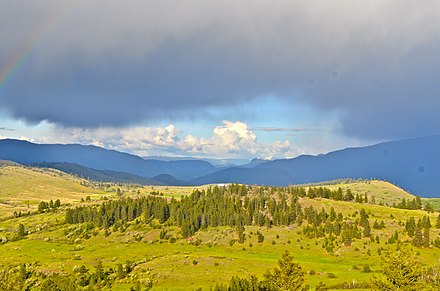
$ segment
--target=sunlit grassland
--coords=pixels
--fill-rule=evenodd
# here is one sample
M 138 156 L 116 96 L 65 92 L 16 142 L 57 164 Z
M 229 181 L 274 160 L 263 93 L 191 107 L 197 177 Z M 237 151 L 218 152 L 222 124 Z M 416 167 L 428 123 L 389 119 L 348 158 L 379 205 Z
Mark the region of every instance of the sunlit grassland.
M 19 166 L 4 166 L 0 168 L 0 217 L 9 216 L 15 211 L 23 211 L 21 212 L 34 211 L 37 209 L 37 204 L 42 201 L 48 201 L 52 199 L 59 199 L 66 203 L 74 203 L 79 201 L 87 196 L 95 197 L 99 197 L 105 193 L 98 190 L 87 187 L 80 184 L 81 179 L 76 178 L 72 176 L 59 171 L 46 169 L 30 168 Z
M 102 230 L 89 239 L 74 240 L 66 237 L 66 233 L 81 226 L 64 224 L 62 211 L 8 220 L 1 223 L 0 236 L 7 231 L 14 231 L 14 226 L 22 222 L 32 233 L 22 240 L 0 245 L 1 252 L 4 256 L 4 263 L 13 263 L 35 261 L 41 263 L 40 270 L 47 272 L 59 270 L 71 272 L 75 266 L 85 265 L 90 269 L 101 259 L 105 267 L 116 267 L 117 262 L 124 264 L 126 260 L 143 261 L 134 270 L 131 278 L 118 281 L 114 290 L 126 290 L 132 278 L 147 276 L 154 280 L 155 290 L 192 290 L 201 287 L 206 290 L 218 283 L 227 283 L 233 275 L 247 277 L 252 274 L 262 277 L 267 268 L 275 267 L 280 256 L 287 249 L 295 256 L 295 260 L 307 271 L 306 282 L 312 287 L 322 280 L 328 285 L 355 281 L 360 282 L 369 281 L 373 274 L 380 269 L 380 257 L 377 253 L 378 248 L 395 247 L 385 242 L 396 229 L 402 233 L 403 227 L 398 225 L 398 214 L 405 215 L 402 210 L 373 205 L 359 205 L 368 207 L 375 213 L 383 213 L 387 227 L 383 230 L 374 230 L 372 234 L 380 236 L 380 243 L 372 242 L 367 238 L 355 240 L 350 247 L 342 246 L 331 254 L 322 248 L 322 239 L 307 239 L 302 233 L 302 227 L 246 227 L 246 241 L 242 245 L 236 242 L 231 246 L 230 241 L 237 238 L 237 233 L 234 228 L 228 227 L 209 228 L 198 232 L 191 240 L 201 242 L 198 246 L 190 244 L 190 240 L 181 238 L 179 228 L 163 226 L 174 237 L 178 238 L 175 243 L 159 238 L 160 229 L 153 229 L 141 220 L 131 222 L 125 232 L 114 231 L 107 238 Z M 438 249 L 414 249 L 413 253 L 419 252 L 421 260 L 428 265 L 436 263 L 440 254 Z M 360 218 L 355 213 L 357 208 L 353 209 L 346 207 L 345 214 L 353 214 L 353 219 Z M 257 243 L 257 231 L 262 232 L 265 238 L 263 243 Z M 405 217 L 421 215 L 420 211 L 409 211 Z M 395 220 L 385 216 L 386 210 L 392 210 Z M 367 263 L 373 272 L 365 273 L 361 270 Z M 137 232 L 144 238 L 138 242 L 133 238 Z M 341 209 L 352 204 L 347 202 L 340 202 Z M 438 231 L 434 230 L 430 233 L 433 238 L 438 235 Z M 410 239 L 401 233 L 401 241 Z M 328 278 L 330 272 L 337 278 Z M 310 276 L 312 269 L 315 274 Z M 370 222 L 375 218 L 370 216 Z
M 128 260 L 138 263 L 128 278 L 116 281 L 113 290 L 128 290 L 138 278 L 150 278 L 154 283 L 154 290 L 194 290 L 200 287 L 207 291 L 218 283 L 228 283 L 232 276 L 248 277 L 253 274 L 261 278 L 268 268 L 275 267 L 284 250 L 289 250 L 307 273 L 305 282 L 313 288 L 322 280 L 329 286 L 344 282 L 368 282 L 372 275 L 380 276 L 381 256 L 377 254 L 379 249 L 394 248 L 395 244 L 388 244 L 387 240 L 398 229 L 400 241 L 407 242 L 413 252 L 427 266 L 435 265 L 440 255 L 440 248 L 413 248 L 402 224 L 410 217 L 420 218 L 429 214 L 433 225 L 438 214 L 417 210 L 406 210 L 371 204 L 371 197 L 375 197 L 376 203 L 398 203 L 400 198 L 413 199 L 411 195 L 386 182 L 372 181 L 327 186 L 332 187 L 350 188 L 354 194 L 367 194 L 370 203 L 358 203 L 320 199 L 300 198 L 302 208 L 312 206 L 319 211 L 323 207 L 328 213 L 331 207 L 353 221 L 360 218 L 359 212 L 362 208 L 368 212 L 371 226 L 375 220 L 384 221 L 386 228 L 372 231 L 374 237 L 379 236 L 380 243 L 372 242 L 369 238 L 355 239 L 351 246 L 340 246 L 330 253 L 323 248 L 323 239 L 308 239 L 302 232 L 304 226 L 294 226 L 265 227 L 249 226 L 245 228 L 246 239 L 243 244 L 230 242 L 239 238 L 236 229 L 232 227 L 212 227 L 199 231 L 190 239 L 182 238 L 179 227 L 155 224 L 156 228 L 148 224 L 141 218 L 129 223 L 125 231 L 110 229 L 111 233 L 106 237 L 104 230 L 97 230 L 87 239 L 73 233 L 85 226 L 80 224 L 70 225 L 64 222 L 66 204 L 75 205 L 102 203 L 101 196 L 105 195 L 110 199 L 116 199 L 116 188 L 121 187 L 123 197 L 133 197 L 139 195 L 148 195 L 152 192 L 161 193 L 169 199 L 191 194 L 195 187 L 150 186 L 135 187 L 124 185 L 110 185 L 100 189 L 83 186 L 80 179 L 54 171 L 35 170 L 22 167 L 2 167 L 0 171 L 0 199 L 9 203 L 8 213 L 22 209 L 26 199 L 31 202 L 32 210 L 42 200 L 61 199 L 63 205 L 58 211 L 9 219 L 0 222 L 0 237 L 12 237 L 17 231 L 18 224 L 22 223 L 30 233 L 23 239 L 0 244 L 3 264 L 38 262 L 40 271 L 49 273 L 63 271 L 71 274 L 76 266 L 84 265 L 92 269 L 100 259 L 105 268 L 115 268 L 118 263 L 123 264 Z M 166 239 L 160 239 L 160 230 L 166 230 L 171 237 L 176 238 L 174 243 Z M 439 231 L 433 227 L 431 231 L 431 241 L 439 236 Z M 257 242 L 257 230 L 265 236 L 263 243 Z M 371 272 L 362 272 L 365 265 L 370 266 Z M 80 202 L 88 196 L 92 196 L 90 202 Z M 206 190 L 208 185 L 197 188 Z M 328 274 L 335 274 L 331 279 Z M 136 237 L 142 237 L 137 242 Z
M 370 215 L 370 220 L 374 222 L 374 219 L 390 220 L 390 218 L 395 218 L 395 220 L 404 220 L 411 216 L 418 218 L 428 215 L 431 217 L 431 220 L 436 218 L 438 214 L 430 213 L 420 210 L 413 210 L 401 209 L 378 205 L 366 203 L 355 203 L 340 201 L 336 201 L 328 199 L 317 199 L 301 198 L 301 204 L 305 207 L 311 206 L 319 210 L 323 208 L 328 212 L 333 207 L 336 212 L 340 212 L 345 215 L 350 215 L 357 211 L 358 213 L 363 207 Z
M 183 195 L 190 195 L 195 188 L 201 189 L 205 189 L 209 186 L 194 187 L 190 186 L 139 186 L 135 187 L 126 185 L 119 185 L 107 183 L 102 184 L 106 186 L 100 189 L 86 186 L 80 182 L 85 182 L 85 180 L 64 173 L 57 170 L 42 168 L 34 168 L 19 166 L 0 166 L 0 218 L 10 216 L 15 212 L 37 211 L 38 202 L 60 199 L 63 204 L 75 204 L 89 196 L 94 202 L 104 196 L 117 198 L 115 194 L 118 187 L 128 196 L 135 196 L 138 192 L 143 195 L 149 194 L 152 192 L 162 193 L 164 197 L 173 198 L 179 198 Z
M 349 189 L 350 189 L 354 195 L 358 194 L 363 195 L 367 194 L 367 196 L 370 201 L 374 198 L 376 205 L 381 203 L 386 204 L 400 203 L 402 199 L 410 200 L 414 199 L 414 195 L 413 195 L 394 185 L 388 182 L 376 180 L 366 180 L 364 181 L 356 181 L 342 182 L 335 184 L 331 183 L 327 184 L 323 183 L 323 187 L 329 188 L 331 190 L 336 190 L 340 187 L 344 192 Z

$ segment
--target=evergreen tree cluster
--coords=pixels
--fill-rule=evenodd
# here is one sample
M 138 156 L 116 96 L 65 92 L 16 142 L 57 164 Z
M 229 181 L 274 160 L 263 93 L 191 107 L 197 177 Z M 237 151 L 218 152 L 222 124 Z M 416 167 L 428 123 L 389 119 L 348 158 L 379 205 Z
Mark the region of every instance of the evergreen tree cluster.
M 304 188 L 298 188 L 298 193 L 302 197 L 306 196 L 309 198 L 325 198 L 340 201 L 346 201 L 360 203 L 368 203 L 368 198 L 366 194 L 362 195 L 356 194 L 355 196 L 349 188 L 344 192 L 340 187 L 336 190 L 332 190 L 328 188 L 320 186 L 322 187 L 310 187 L 307 192 L 307 195 L 304 195 L 304 191 L 301 190 Z
M 363 208 L 358 219 L 352 219 L 335 212 L 332 207 L 328 213 L 323 207 L 319 212 L 311 206 L 303 208 L 299 201 L 301 197 L 315 198 L 319 197 L 340 200 L 357 200 L 368 201 L 368 197 L 357 197 L 348 190 L 344 192 L 341 188 L 333 191 L 323 187 L 310 188 L 296 187 L 275 188 L 271 187 L 255 187 L 243 185 L 234 184 L 222 187 L 216 186 L 203 190 L 194 190 L 191 195 L 183 196 L 179 200 L 175 199 L 168 200 L 158 195 L 152 195 L 134 198 L 122 198 L 105 202 L 99 206 L 90 205 L 67 209 L 66 221 L 71 224 L 87 222 L 91 222 L 97 227 L 107 229 L 112 226 L 123 225 L 141 216 L 147 224 L 153 219 L 157 219 L 160 224 L 166 223 L 180 227 L 183 237 L 190 237 L 200 230 L 208 227 L 229 226 L 237 228 L 239 244 L 246 240 L 245 226 L 288 226 L 295 223 L 299 225 L 306 224 L 303 228 L 303 234 L 310 238 L 328 238 L 322 246 L 331 252 L 334 248 L 335 238 L 339 238 L 342 244 L 350 246 L 353 240 L 373 236 L 372 229 L 381 229 L 385 227 L 384 222 L 375 221 L 372 228 L 369 221 L 369 216 Z M 413 240 L 414 245 L 420 247 L 429 247 L 429 229 L 431 225 L 428 217 L 424 217 L 417 224 L 412 217 L 405 224 L 406 231 Z M 392 243 L 397 242 L 398 236 L 394 233 L 388 242 Z M 404 201 L 404 205 L 421 204 L 416 197 L 410 204 Z
M 420 197 L 418 196 L 412 200 L 408 200 L 408 202 L 404 197 L 401 202 L 397 204 L 395 202 L 393 205 L 394 208 L 406 209 L 411 210 L 417 210 L 422 209 L 422 202 Z
M 94 271 L 84 265 L 74 267 L 73 275 L 67 275 L 64 273 L 54 273 L 46 274 L 38 271 L 37 264 L 24 264 L 16 266 L 10 266 L 4 265 L 0 266 L 0 290 L 40 290 L 44 291 L 63 290 L 67 291 L 86 290 L 111 290 L 115 281 L 126 278 L 133 270 L 135 266 L 142 262 L 134 262 L 126 260 L 125 264 L 117 264 L 116 268 L 105 268 L 100 260 L 94 267 Z M 152 286 L 152 281 L 148 279 L 143 279 L 143 290 L 149 290 Z
M 190 196 L 182 196 L 180 200 L 173 199 L 169 201 L 165 198 L 156 195 L 134 198 L 126 198 L 105 202 L 99 206 L 89 205 L 68 209 L 66 213 L 66 221 L 72 224 L 76 223 L 91 222 L 98 227 L 106 229 L 116 224 L 123 224 L 142 216 L 145 222 L 149 223 L 153 219 L 157 219 L 159 223 L 179 226 L 184 237 L 189 237 L 193 235 L 199 230 L 209 227 L 226 226 L 237 227 L 239 243 L 243 243 L 246 237 L 245 232 L 245 226 L 255 225 L 268 227 L 281 225 L 288 226 L 296 223 L 300 225 L 307 223 L 302 232 L 309 238 L 332 237 L 341 237 L 342 244 L 351 245 L 352 240 L 371 236 L 371 229 L 366 210 L 361 210 L 360 219 L 353 221 L 343 217 L 342 213 L 336 213 L 332 207 L 329 213 L 323 208 L 319 211 L 310 206 L 304 209 L 299 202 L 299 198 L 306 194 L 305 188 L 293 187 L 282 188 L 262 187 L 251 187 L 244 185 L 235 184 L 225 187 L 213 187 L 206 190 L 194 190 Z M 309 190 L 309 194 L 313 197 L 322 195 L 326 197 L 338 198 L 342 190 L 331 191 L 320 186 L 314 193 Z M 263 241 L 265 237 L 259 236 L 259 241 Z M 340 197 L 346 197 L 346 193 Z
M 93 222 L 96 226 L 101 227 L 106 229 L 118 222 L 122 223 L 132 221 L 142 215 L 148 218 L 156 218 L 162 223 L 168 219 L 170 215 L 170 206 L 166 199 L 152 196 L 147 196 L 134 199 L 130 198 L 122 198 L 117 200 L 105 202 L 98 207 L 94 206 L 83 206 L 67 209 L 66 214 L 66 222 L 71 224 L 87 222 Z
M 309 207 L 304 210 L 306 221 L 309 223 L 303 229 L 303 234 L 309 238 L 320 238 L 325 237 L 323 246 L 328 252 L 333 252 L 334 246 L 334 237 L 340 237 L 343 244 L 349 247 L 354 239 L 359 239 L 363 237 L 370 237 L 372 234 L 367 212 L 363 208 L 360 213 L 360 219 L 353 221 L 343 217 L 341 213 L 337 214 L 332 207 L 329 214 L 323 209 L 318 213 L 313 207 Z
M 405 229 L 408 235 L 413 238 L 412 242 L 414 246 L 421 247 L 429 247 L 430 243 L 430 231 L 431 225 L 430 218 L 427 216 L 422 217 L 424 218 L 418 220 L 416 224 L 414 217 L 410 217 L 406 222 L 405 225 Z
M 54 210 L 58 209 L 61 205 L 61 203 L 59 199 L 58 199 L 54 202 L 51 198 L 50 202 L 41 201 L 38 205 L 38 212 L 41 213 L 48 211 Z

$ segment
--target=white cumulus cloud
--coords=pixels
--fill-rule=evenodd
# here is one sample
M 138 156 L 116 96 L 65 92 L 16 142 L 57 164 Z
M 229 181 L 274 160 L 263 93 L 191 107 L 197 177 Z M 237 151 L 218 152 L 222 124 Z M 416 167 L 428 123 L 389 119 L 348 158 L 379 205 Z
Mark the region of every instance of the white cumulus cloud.
M 299 154 L 299 152 L 295 152 L 292 145 L 289 141 L 277 141 L 269 143 L 262 143 L 258 141 L 257 136 L 246 123 L 239 121 L 232 121 L 224 120 L 221 125 L 214 127 L 211 136 L 205 137 L 197 137 L 191 134 L 184 134 L 173 124 L 163 127 L 144 127 L 140 126 L 124 128 L 108 127 L 93 128 L 61 127 L 53 124 L 47 134 L 43 137 L 32 140 L 41 143 L 71 143 L 90 144 L 106 148 L 133 153 L 142 156 L 162 155 L 169 156 L 191 156 L 215 158 L 242 157 L 260 157 L 264 158 L 289 157 Z

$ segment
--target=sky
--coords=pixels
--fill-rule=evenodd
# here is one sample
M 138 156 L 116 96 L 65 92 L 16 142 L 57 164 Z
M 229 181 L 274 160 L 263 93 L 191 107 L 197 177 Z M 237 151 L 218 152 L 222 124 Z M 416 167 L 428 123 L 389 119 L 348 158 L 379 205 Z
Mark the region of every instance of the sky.
M 326 0 L 232 1 L 190 0 L 186 1 L 114 0 L 77 1 L 57 0 L 0 0 L 0 138 L 18 138 L 40 143 L 72 143 L 91 144 L 145 156 L 189 156 L 209 158 L 287 158 L 305 154 L 317 154 L 348 147 L 368 145 L 384 141 L 440 134 L 440 95 L 440 2 L 427 0 L 422 2 L 401 0 L 377 1 Z

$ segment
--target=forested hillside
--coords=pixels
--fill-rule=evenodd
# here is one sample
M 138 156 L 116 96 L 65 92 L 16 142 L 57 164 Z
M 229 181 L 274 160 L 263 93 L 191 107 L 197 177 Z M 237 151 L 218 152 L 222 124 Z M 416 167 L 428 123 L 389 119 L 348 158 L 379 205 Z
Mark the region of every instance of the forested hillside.
M 184 290 L 202 289 L 229 290 L 275 290 L 272 284 L 276 281 L 275 272 L 283 272 L 283 264 L 291 264 L 297 270 L 293 279 L 302 287 L 319 290 L 336 289 L 371 288 L 388 282 L 387 266 L 396 252 L 402 252 L 413 261 L 425 280 L 413 283 L 436 288 L 438 282 L 429 269 L 437 266 L 435 257 L 440 254 L 440 218 L 420 198 L 407 194 L 399 200 L 394 199 L 386 201 L 388 195 L 379 189 L 391 189 L 382 182 L 365 181 L 343 184 L 290 187 L 264 187 L 235 184 L 226 186 L 211 186 L 180 193 L 171 187 L 136 187 L 121 185 L 94 184 L 93 188 L 114 190 L 112 195 L 87 197 L 67 203 L 63 199 L 40 202 L 37 210 L 0 222 L 1 252 L 9 254 L 3 264 L 3 282 L 12 282 L 21 288 L 34 289 L 41 285 L 70 286 L 71 290 L 90 290 L 165 289 L 180 286 Z M 422 260 L 427 265 L 417 267 Z

